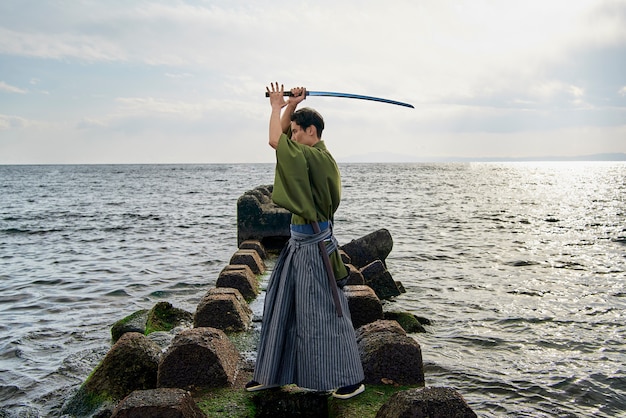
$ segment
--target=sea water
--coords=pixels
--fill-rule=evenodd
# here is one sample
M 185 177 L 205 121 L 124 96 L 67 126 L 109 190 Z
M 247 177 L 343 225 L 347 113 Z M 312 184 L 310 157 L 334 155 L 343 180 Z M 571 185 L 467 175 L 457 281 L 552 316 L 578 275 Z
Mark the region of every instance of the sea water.
M 335 233 L 341 244 L 384 227 L 390 231 L 395 245 L 386 263 L 394 279 L 402 282 L 408 292 L 385 304 L 385 310 L 405 310 L 433 321 L 425 333 L 412 335 L 422 347 L 426 385 L 454 387 L 480 417 L 626 417 L 626 164 L 614 162 L 534 163 L 340 164 L 343 180 L 343 200 L 335 218 Z M 208 165 L 92 165 L 0 166 L 0 416 L 55 416 L 110 348 L 110 324 L 140 309 L 149 309 L 161 300 L 192 312 L 235 251 L 237 246 L 236 203 L 243 192 L 273 181 L 273 164 L 212 164 Z

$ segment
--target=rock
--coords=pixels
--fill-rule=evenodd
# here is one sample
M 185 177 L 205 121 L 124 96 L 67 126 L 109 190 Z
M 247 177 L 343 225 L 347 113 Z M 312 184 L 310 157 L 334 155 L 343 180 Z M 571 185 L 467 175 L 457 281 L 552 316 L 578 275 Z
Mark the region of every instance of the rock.
M 111 332 L 113 343 L 117 342 L 124 333 L 131 332 L 135 332 L 145 334 L 147 318 L 148 318 L 148 310 L 144 310 L 137 311 L 113 324 L 111 328 Z
M 338 252 L 343 263 L 347 265 L 351 265 L 352 263 L 350 257 L 340 248 L 339 247 Z
M 216 287 L 221 288 L 234 288 L 238 290 L 247 302 L 252 300 L 259 294 L 259 283 L 257 277 L 247 265 L 238 265 L 228 264 L 220 273 L 216 283 Z
M 196 404 L 190 393 L 182 389 L 170 388 L 161 388 L 157 389 L 134 391 L 120 402 L 113 412 L 111 418 L 144 418 L 148 417 L 169 418 L 205 418 L 206 416 Z
M 364 267 L 360 270 L 364 278 L 365 284 L 372 288 L 380 299 L 388 299 L 400 295 L 401 293 L 397 285 L 381 260 L 375 260 Z
M 255 250 L 244 249 L 236 251 L 232 256 L 229 264 L 238 265 L 247 265 L 255 275 L 259 275 L 265 273 L 265 265 L 263 261 Z
M 151 333 L 146 337 L 153 342 L 158 346 L 159 346 L 162 351 L 166 349 L 171 343 L 175 335 L 178 328 L 176 328 L 170 332 L 162 331 L 156 331 Z
M 396 285 L 398 289 L 401 293 L 407 293 L 407 292 L 403 285 L 400 281 L 396 281 Z
M 207 327 L 185 330 L 177 335 L 168 349 L 162 356 L 158 368 L 157 387 L 165 387 L 187 389 L 193 387 L 223 387 L 232 386 L 236 376 L 237 366 L 240 359 L 238 351 L 222 330 Z
M 267 254 L 265 249 L 262 243 L 258 240 L 248 240 L 244 241 L 239 245 L 239 249 L 251 249 L 256 251 L 263 260 L 267 259 Z
M 243 242 L 247 240 L 257 240 L 261 242 L 265 248 L 271 251 L 280 250 L 290 237 L 290 232 L 289 227 L 291 219 L 291 213 L 285 209 L 274 204 L 271 199 L 271 194 L 274 186 L 260 186 L 250 191 L 245 192 L 237 201 L 237 230 L 238 247 Z
M 386 266 L 385 259 L 391 251 L 393 246 L 392 236 L 387 229 L 380 229 L 374 232 L 341 246 L 341 250 L 345 252 L 353 265 L 360 269 L 376 260 L 380 260 Z
M 280 418 L 303 417 L 317 418 L 328 417 L 328 394 L 325 392 L 318 392 L 305 390 L 293 387 L 288 387 L 277 390 L 269 390 L 258 393 L 254 395 L 253 400 L 256 410 L 255 418 Z
M 156 388 L 158 364 L 161 351 L 159 347 L 142 334 L 132 332 L 123 334 L 121 338 L 115 343 L 98 366 L 84 384 L 86 391 L 93 396 L 120 400 L 135 390 Z
M 168 302 L 159 302 L 149 311 L 146 324 L 146 334 L 157 331 L 170 331 L 178 326 L 191 326 L 193 319 L 193 315 L 189 312 L 174 307 Z
M 383 318 L 383 314 L 382 305 L 375 293 L 369 286 L 363 285 L 347 285 L 342 288 L 347 298 L 352 321 L 354 328 L 356 329 L 363 325 L 370 323 Z
M 419 316 L 415 316 L 415 317 L 421 325 L 432 325 L 432 321 L 424 317 Z
M 399 335 L 400 336 L 406 336 L 406 332 L 397 321 L 391 320 L 377 320 L 377 321 L 364 325 L 355 330 L 357 342 L 360 342 L 363 338 L 363 337 L 374 333 L 378 333 L 385 332 Z
M 418 318 L 414 315 L 404 312 L 384 312 L 384 319 L 389 320 L 397 321 L 404 330 L 408 333 L 425 333 L 426 329 L 422 325 Z
M 389 324 L 390 321 L 383 321 L 383 324 L 371 324 L 357 330 L 357 341 L 365 375 L 365 383 L 374 384 L 381 384 L 381 382 L 390 380 L 401 385 L 424 385 L 423 363 L 420 345 L 412 338 L 408 337 L 404 331 L 399 325 Z
M 225 331 L 230 332 L 243 331 L 248 329 L 252 322 L 252 312 L 241 294 L 237 289 L 221 287 L 210 289 L 201 300 L 197 307 L 193 322 L 195 328 L 204 327 L 216 328 Z
M 471 409 L 460 394 L 453 389 L 444 387 L 431 387 L 427 388 L 418 388 L 399 392 L 391 396 L 389 400 L 381 407 L 375 418 L 428 418 L 432 417 L 443 418 L 473 418 L 478 416 Z
M 363 275 L 360 270 L 351 264 L 345 264 L 348 270 L 348 274 L 349 274 L 347 283 L 345 284 L 352 285 L 364 285 L 365 281 Z

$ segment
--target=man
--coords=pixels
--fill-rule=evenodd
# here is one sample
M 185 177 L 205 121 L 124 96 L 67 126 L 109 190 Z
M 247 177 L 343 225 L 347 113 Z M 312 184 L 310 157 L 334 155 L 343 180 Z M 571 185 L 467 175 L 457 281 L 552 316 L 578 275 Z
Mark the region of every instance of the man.
M 332 218 L 340 202 L 341 188 L 340 174 L 335 161 L 321 139 L 324 123 L 323 118 L 314 109 L 304 108 L 296 111 L 296 106 L 306 98 L 306 89 L 292 88 L 292 97 L 285 101 L 283 86 L 273 82 L 268 90 L 272 112 L 269 125 L 269 145 L 276 150 L 276 167 L 273 194 L 274 202 L 292 212 L 291 237 L 276 263 L 267 288 L 261 333 L 254 379 L 245 386 L 247 391 L 256 391 L 291 384 L 319 391 L 333 391 L 333 397 L 347 399 L 364 392 L 364 375 L 346 298 L 340 287 L 347 279 L 347 271 L 338 253 L 338 244 L 332 232 Z

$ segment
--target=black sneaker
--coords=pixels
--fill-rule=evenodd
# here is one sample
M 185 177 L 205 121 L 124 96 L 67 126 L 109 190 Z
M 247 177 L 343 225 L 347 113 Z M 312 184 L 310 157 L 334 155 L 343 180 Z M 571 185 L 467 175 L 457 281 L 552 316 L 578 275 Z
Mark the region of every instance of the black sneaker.
M 245 390 L 249 392 L 259 391 L 269 389 L 280 387 L 280 385 L 264 385 L 260 383 L 253 380 L 248 382 L 245 386 Z
M 351 385 L 342 387 L 336 390 L 332 394 L 332 396 L 339 399 L 348 399 L 353 397 L 365 391 L 365 385 L 358 383 L 360 384 Z

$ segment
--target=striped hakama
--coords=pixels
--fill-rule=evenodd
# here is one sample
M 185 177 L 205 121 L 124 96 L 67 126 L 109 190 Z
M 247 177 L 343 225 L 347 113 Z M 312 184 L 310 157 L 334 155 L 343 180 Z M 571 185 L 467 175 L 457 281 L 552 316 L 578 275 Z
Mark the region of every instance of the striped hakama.
M 318 245 L 319 241 L 325 241 L 329 254 L 337 249 L 337 242 L 332 233 L 333 229 L 329 228 L 317 234 L 304 234 L 291 230 L 291 237 L 276 263 L 267 288 L 254 380 L 265 385 L 281 385 L 294 384 L 303 388 L 325 391 L 361 382 L 364 378 L 354 330 L 351 320 L 346 297 L 342 290 L 338 291 L 343 317 L 337 315 L 332 296 L 327 274 Z

